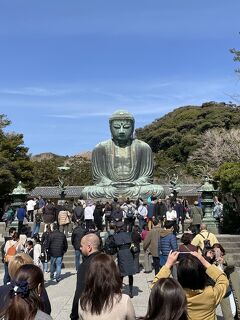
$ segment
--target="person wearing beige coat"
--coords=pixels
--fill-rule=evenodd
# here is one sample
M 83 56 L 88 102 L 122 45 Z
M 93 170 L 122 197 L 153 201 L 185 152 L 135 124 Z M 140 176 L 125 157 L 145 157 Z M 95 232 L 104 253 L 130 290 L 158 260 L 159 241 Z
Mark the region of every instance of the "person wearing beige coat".
M 67 238 L 68 236 L 68 232 L 70 221 L 71 214 L 70 212 L 66 210 L 63 210 L 59 212 L 58 217 L 59 228 L 60 232 L 63 232 Z
M 161 225 L 159 220 L 156 219 L 152 221 L 154 225 L 153 227 L 148 234 L 143 243 L 143 248 L 145 253 L 147 254 L 147 252 L 148 248 L 153 258 L 153 264 L 155 272 L 155 276 L 158 272 L 160 267 L 159 262 L 159 249 L 158 247 L 160 236 Z

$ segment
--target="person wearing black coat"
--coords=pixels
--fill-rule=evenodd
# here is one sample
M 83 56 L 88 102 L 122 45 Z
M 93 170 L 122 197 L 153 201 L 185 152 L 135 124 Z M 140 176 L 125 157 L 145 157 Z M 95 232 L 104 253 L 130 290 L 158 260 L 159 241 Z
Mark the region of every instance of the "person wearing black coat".
M 49 236 L 50 238 L 51 229 L 50 224 L 47 224 L 46 226 L 46 230 L 47 231 L 43 232 L 41 239 L 41 254 L 43 258 L 43 270 L 44 272 L 48 272 L 48 263 L 50 259 L 49 252 L 48 253 L 49 247 Z
M 94 233 L 90 233 L 86 235 L 81 239 L 81 241 L 80 248 L 82 253 L 85 258 L 78 268 L 77 277 L 77 281 L 75 293 L 73 301 L 72 308 L 70 316 L 70 319 L 74 320 L 78 320 L 79 318 L 78 310 L 79 306 L 79 300 L 84 290 L 87 272 L 88 272 L 90 264 L 94 256 L 95 256 L 100 253 L 100 240 L 98 236 Z
M 56 272 L 55 278 L 56 282 L 59 282 L 60 278 L 62 263 L 64 253 L 67 251 L 68 247 L 67 240 L 65 234 L 61 232 L 57 229 L 57 224 L 53 224 L 53 232 L 50 234 L 49 239 L 49 245 L 48 249 L 50 257 L 50 277 L 52 281 L 54 278 L 54 273 Z
M 166 204 L 161 200 L 163 199 L 158 199 L 157 203 L 155 205 L 154 209 L 155 213 L 155 217 L 159 220 L 161 221 L 161 225 L 162 227 L 164 223 L 164 219 L 166 218 L 167 207 Z
M 96 204 L 95 208 L 93 213 L 95 226 L 96 226 L 98 230 L 102 231 L 103 230 L 102 221 L 103 211 L 103 207 L 101 203 L 99 202 L 101 201 L 97 201 Z
M 112 213 L 111 215 L 111 219 L 113 224 L 118 227 L 120 225 L 122 225 L 123 217 L 123 210 L 119 204 L 117 204 L 115 209 Z
M 79 199 L 77 203 L 77 204 L 74 209 L 73 211 L 73 215 L 72 220 L 77 226 L 78 224 L 78 222 L 84 222 L 84 210 L 83 206 L 80 201 Z
M 86 234 L 86 230 L 85 227 L 84 229 L 80 220 L 78 220 L 77 223 L 77 227 L 73 230 L 71 238 L 71 242 L 75 250 L 75 264 L 76 270 L 78 270 L 80 263 L 81 252 L 80 249 L 80 244 L 82 237 Z
M 133 255 L 130 249 L 132 241 L 130 233 L 125 231 L 125 228 L 123 222 L 121 227 L 117 227 L 117 231 L 114 235 L 114 240 L 116 245 L 118 249 L 117 258 L 118 262 L 118 266 L 122 277 L 128 276 L 129 280 L 129 295 L 132 299 L 133 295 L 133 275 L 135 274 L 134 261 Z
M 140 272 L 140 265 L 139 261 L 140 251 L 140 245 L 142 238 L 141 240 L 141 235 L 139 231 L 139 226 L 134 226 L 132 232 L 131 239 L 132 237 L 132 242 L 134 245 L 136 249 L 133 255 L 134 259 L 134 262 L 135 272 L 138 273 Z
M 54 204 L 49 200 L 48 199 L 47 204 L 43 209 L 42 218 L 43 218 L 43 222 L 46 224 L 50 224 L 54 223 L 55 220 L 56 222 L 56 209 Z

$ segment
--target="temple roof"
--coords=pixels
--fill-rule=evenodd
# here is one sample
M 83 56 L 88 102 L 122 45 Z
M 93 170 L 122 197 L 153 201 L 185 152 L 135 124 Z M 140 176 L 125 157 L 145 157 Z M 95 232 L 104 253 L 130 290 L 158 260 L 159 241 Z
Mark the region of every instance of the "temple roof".
M 60 190 L 58 186 L 49 187 L 49 186 L 43 187 L 45 186 L 41 187 L 37 187 L 30 192 L 30 196 L 36 197 L 40 195 L 44 198 L 54 198 L 59 199 L 60 197 Z M 180 188 L 181 188 L 178 193 L 178 196 L 182 197 L 187 196 L 198 196 L 199 192 L 197 191 L 200 189 L 201 185 L 197 184 L 180 184 L 176 186 Z M 84 186 L 66 186 L 66 198 L 78 198 L 81 194 L 82 188 L 83 190 Z M 162 185 L 165 191 L 166 196 L 171 194 L 171 185 L 169 184 L 167 185 Z

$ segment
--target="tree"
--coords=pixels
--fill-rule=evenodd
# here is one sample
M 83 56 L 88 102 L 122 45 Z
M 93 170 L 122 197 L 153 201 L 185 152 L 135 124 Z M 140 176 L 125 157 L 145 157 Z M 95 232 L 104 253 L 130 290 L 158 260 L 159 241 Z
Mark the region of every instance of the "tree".
M 70 158 L 64 163 L 69 166 L 70 166 L 70 171 L 66 179 L 68 185 L 82 185 L 80 186 L 88 185 L 92 185 L 93 183 L 92 179 L 91 166 L 91 160 L 81 156 L 75 156 Z
M 229 162 L 221 165 L 215 175 L 215 178 L 219 181 L 219 185 L 221 190 L 226 193 L 231 193 L 236 197 L 240 199 L 240 162 Z
M 15 133 L 5 133 L 4 128 L 10 124 L 10 122 L 5 115 L 0 115 L 0 180 L 0 197 L 4 198 L 7 194 L 12 192 L 13 188 L 17 186 L 18 181 L 22 181 L 22 182 L 27 189 L 31 189 L 33 185 L 33 174 L 32 169 L 33 169 L 28 152 L 28 148 L 24 146 L 23 135 Z
M 64 157 L 54 156 L 50 159 L 42 159 L 37 161 L 33 161 L 34 168 L 33 173 L 34 171 L 34 186 L 55 186 L 59 184 L 58 176 L 60 176 L 60 172 L 58 169 L 59 166 L 68 166 L 71 168 L 65 174 L 64 181 L 64 185 L 75 186 L 85 185 L 92 184 L 91 165 L 91 161 L 85 158 L 80 156 L 70 157 Z
M 229 130 L 229 129 L 239 127 L 240 119 L 240 108 L 234 105 L 230 105 L 223 103 L 209 102 L 202 104 L 202 107 L 190 106 L 182 107 L 175 110 L 156 120 L 151 124 L 136 130 L 136 136 L 150 145 L 154 153 L 158 153 L 160 150 L 164 152 L 167 157 L 171 158 L 174 162 L 179 163 L 186 164 L 189 156 L 201 145 L 201 136 L 205 131 L 216 128 L 223 128 Z
M 44 159 L 40 161 L 32 161 L 33 163 L 34 182 L 34 186 L 55 186 L 59 184 L 58 180 L 59 172 L 57 168 L 57 167 L 61 165 L 63 163 L 60 163 L 58 159 L 54 158 L 52 159 Z
M 237 62 L 240 62 L 240 51 L 234 48 L 229 51 L 233 54 L 234 54 L 234 56 L 233 60 Z M 240 73 L 240 69 L 238 68 L 234 70 L 238 73 Z
M 220 189 L 223 194 L 224 199 L 223 214 L 222 228 L 223 232 L 230 233 L 235 233 L 239 234 L 240 230 L 240 162 L 234 163 L 225 163 L 221 165 L 215 175 L 215 179 L 218 180 Z
M 189 163 L 193 162 L 193 165 L 198 164 L 206 165 L 209 169 L 211 174 L 225 162 L 240 162 L 240 129 L 232 129 L 228 130 L 224 129 L 212 129 L 205 132 L 200 138 L 202 143 L 197 150 L 196 149 L 188 159 Z

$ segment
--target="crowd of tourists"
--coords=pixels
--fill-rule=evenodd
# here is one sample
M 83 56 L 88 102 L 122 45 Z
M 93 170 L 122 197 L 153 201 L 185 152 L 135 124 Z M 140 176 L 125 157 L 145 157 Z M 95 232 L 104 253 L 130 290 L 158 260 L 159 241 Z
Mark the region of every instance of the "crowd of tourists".
M 75 266 L 77 273 L 77 280 L 70 318 L 74 320 L 81 319 L 136 319 L 134 308 L 131 298 L 135 295 L 133 284 L 135 274 L 140 272 L 142 267 L 145 273 L 155 272 L 146 315 L 138 319 L 161 319 L 165 320 L 192 319 L 215 319 L 216 307 L 220 302 L 224 318 L 230 320 L 240 315 L 239 296 L 240 292 L 239 277 L 234 267 L 228 263 L 224 250 L 214 234 L 208 231 L 206 225 L 202 223 L 203 213 L 197 201 L 190 207 L 186 200 L 178 199 L 173 202 L 169 199 L 158 199 L 154 196 L 145 199 L 120 201 L 116 198 L 107 202 L 78 199 L 77 203 L 60 200 L 56 206 L 51 200 L 37 199 L 29 199 L 26 205 L 17 210 L 18 228 L 9 226 L 9 233 L 1 247 L 4 266 L 4 282 L 0 289 L 1 296 L 5 296 L 0 302 L 0 319 L 51 319 L 51 302 L 44 287 L 44 273 L 50 272 L 50 280 L 58 283 L 61 279 L 61 271 L 64 255 L 68 249 L 67 238 L 71 237 L 71 243 L 75 252 Z M 128 277 L 128 291 L 122 292 L 123 277 Z M 142 249 L 144 256 L 144 264 L 140 265 L 139 258 Z M 33 222 L 32 228 L 29 228 L 29 221 Z M 42 224 L 44 231 L 40 232 Z

